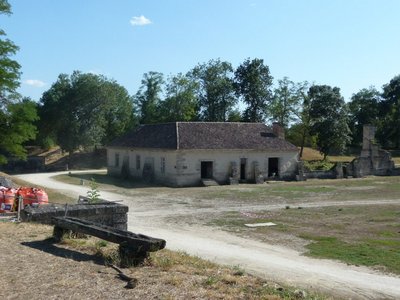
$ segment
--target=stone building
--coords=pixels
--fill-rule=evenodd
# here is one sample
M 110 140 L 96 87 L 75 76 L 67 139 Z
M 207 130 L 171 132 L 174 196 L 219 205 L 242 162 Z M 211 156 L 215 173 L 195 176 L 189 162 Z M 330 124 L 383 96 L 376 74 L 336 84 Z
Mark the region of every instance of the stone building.
M 214 180 L 220 184 L 243 182 L 262 182 L 269 178 L 294 178 L 297 170 L 298 151 L 295 146 L 284 139 L 284 131 L 278 124 L 274 124 L 272 128 L 263 124 L 255 123 L 201 122 L 175 122 L 162 124 L 144 125 L 112 142 L 107 148 L 107 156 L 108 174 L 113 175 L 121 175 L 157 182 L 171 186 L 191 186 L 200 185 L 203 180 L 208 179 Z
M 376 128 L 371 125 L 363 125 L 363 141 L 362 148 L 360 156 L 354 159 L 349 165 L 346 170 L 347 175 L 355 177 L 360 177 L 368 175 L 391 175 L 395 167 L 394 161 L 393 161 L 389 152 L 384 150 L 380 149 L 379 145 L 375 142 L 375 136 Z

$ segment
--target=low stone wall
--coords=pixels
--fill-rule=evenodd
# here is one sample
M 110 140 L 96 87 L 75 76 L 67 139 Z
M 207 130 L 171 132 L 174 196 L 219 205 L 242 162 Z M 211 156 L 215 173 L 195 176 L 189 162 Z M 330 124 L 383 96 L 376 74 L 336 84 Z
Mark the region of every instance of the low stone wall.
M 392 169 L 391 174 L 393 176 L 400 176 L 400 167 L 395 167 L 397 168 Z
M 299 161 L 298 168 L 298 172 L 299 174 L 295 177 L 299 181 L 303 181 L 309 179 L 335 179 L 342 178 L 344 177 L 343 168 L 343 164 L 340 162 L 336 163 L 330 170 L 317 170 L 311 171 L 306 169 L 301 161 L 300 163 Z
M 337 177 L 337 172 L 334 170 L 329 170 L 325 171 L 319 170 L 315 170 L 317 171 L 308 171 L 304 172 L 304 174 L 305 178 L 310 179 L 336 179 Z
M 65 205 L 55 204 L 41 205 L 37 207 L 32 207 L 30 206 L 21 211 L 21 220 L 27 222 L 36 222 L 44 224 L 52 224 L 52 217 L 62 217 L 64 216 L 73 217 L 98 223 L 123 230 L 127 230 L 127 223 L 128 219 L 127 215 L 128 211 L 128 206 L 113 202 L 105 201 L 101 201 L 103 202 L 91 204 L 84 203 L 84 204 Z
M 359 178 L 365 176 L 371 175 L 380 176 L 385 176 L 396 175 L 395 166 L 389 152 L 382 150 L 378 150 L 379 156 L 367 157 L 363 157 L 361 156 L 354 159 L 347 167 L 347 175 Z

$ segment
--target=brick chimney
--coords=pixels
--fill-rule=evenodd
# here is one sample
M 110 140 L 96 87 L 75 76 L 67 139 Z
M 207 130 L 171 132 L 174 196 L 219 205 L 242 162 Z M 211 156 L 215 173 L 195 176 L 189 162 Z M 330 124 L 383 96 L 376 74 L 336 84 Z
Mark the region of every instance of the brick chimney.
M 285 134 L 284 129 L 278 122 L 274 122 L 272 125 L 272 130 L 274 135 L 278 137 L 280 139 L 285 139 Z

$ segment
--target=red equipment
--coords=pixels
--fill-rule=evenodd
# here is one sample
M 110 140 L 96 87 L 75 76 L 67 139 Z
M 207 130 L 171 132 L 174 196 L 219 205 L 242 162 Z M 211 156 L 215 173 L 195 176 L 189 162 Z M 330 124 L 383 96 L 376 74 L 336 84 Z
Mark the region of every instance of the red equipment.
M 9 212 L 13 210 L 15 201 L 15 197 L 16 193 L 15 189 L 2 187 L 0 189 L 0 213 Z
M 48 202 L 48 196 L 46 192 L 44 190 L 36 188 L 24 187 L 20 187 L 17 191 L 16 197 L 22 196 L 23 200 L 23 205 L 21 206 L 25 207 L 26 205 L 39 204 L 47 204 Z

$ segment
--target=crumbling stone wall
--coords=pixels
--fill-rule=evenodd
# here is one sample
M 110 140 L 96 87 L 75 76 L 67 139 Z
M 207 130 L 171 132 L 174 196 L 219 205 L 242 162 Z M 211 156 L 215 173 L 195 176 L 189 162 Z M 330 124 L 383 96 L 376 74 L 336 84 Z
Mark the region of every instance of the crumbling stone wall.
M 349 165 L 346 170 L 347 175 L 355 177 L 362 177 L 368 175 L 392 175 L 395 167 L 394 163 L 389 152 L 384 150 L 380 149 L 378 144 L 376 144 L 375 139 L 375 135 L 376 127 L 369 125 L 364 125 L 363 130 L 363 147 L 360 156 L 354 159 Z
M 298 172 L 299 174 L 295 177 L 299 181 L 303 181 L 307 179 L 336 179 L 343 178 L 344 176 L 343 168 L 343 164 L 339 162 L 334 165 L 330 170 L 317 170 L 311 171 L 306 169 L 301 161 L 300 163 L 299 161 Z
M 44 224 L 52 224 L 52 218 L 55 217 L 64 217 L 62 216 L 74 217 L 113 227 L 122 230 L 127 230 L 127 220 L 128 206 L 117 203 L 106 201 L 100 203 L 90 204 L 81 204 L 67 205 L 55 204 L 41 205 L 37 207 L 33 207 L 29 206 L 21 211 L 21 220 L 28 222 L 36 222 Z

